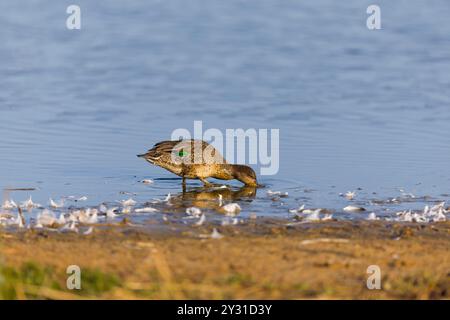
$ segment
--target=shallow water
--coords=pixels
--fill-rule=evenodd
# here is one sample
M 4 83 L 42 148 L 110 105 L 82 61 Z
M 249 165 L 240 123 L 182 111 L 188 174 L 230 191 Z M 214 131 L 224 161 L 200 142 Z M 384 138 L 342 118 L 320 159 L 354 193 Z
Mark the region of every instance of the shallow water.
M 450 120 L 450 43 L 449 4 L 443 0 L 428 5 L 421 1 L 379 1 L 382 11 L 382 30 L 369 31 L 365 25 L 367 3 L 363 1 L 243 1 L 149 1 L 125 4 L 121 1 L 96 2 L 79 0 L 82 11 L 82 31 L 70 31 L 65 28 L 65 5 L 55 5 L 53 1 L 28 1 L 28 6 L 10 1 L 1 3 L 0 96 L 0 188 L 37 188 L 33 191 L 11 191 L 4 194 L 18 202 L 31 197 L 46 207 L 50 198 L 87 196 L 87 201 L 77 202 L 66 201 L 65 207 L 87 207 L 107 203 L 109 207 L 131 197 L 141 206 L 153 199 L 164 199 L 169 192 L 181 201 L 176 211 L 183 212 L 198 197 L 214 198 L 217 191 L 196 190 L 200 183 L 191 180 L 187 196 L 181 192 L 180 180 L 162 169 L 151 166 L 135 157 L 159 141 L 168 139 L 175 128 L 193 129 L 193 120 L 202 120 L 204 128 L 280 128 L 280 169 L 277 175 L 259 177 L 266 188 L 249 195 L 235 187 L 225 195 L 225 202 L 238 202 L 242 208 L 241 216 L 257 215 L 290 217 L 289 209 L 305 204 L 307 208 L 328 208 L 335 211 L 334 217 L 341 219 L 366 218 L 367 214 L 344 213 L 341 208 L 353 204 L 387 217 L 400 210 L 421 209 L 426 205 L 449 200 Z M 267 195 L 268 190 L 288 192 L 288 197 L 281 198 Z M 339 194 L 356 190 L 356 197 L 352 202 Z M 215 216 L 215 204 L 205 210 Z M 140 183 L 144 179 L 155 179 L 151 185 Z M 159 211 L 173 212 L 164 205 Z

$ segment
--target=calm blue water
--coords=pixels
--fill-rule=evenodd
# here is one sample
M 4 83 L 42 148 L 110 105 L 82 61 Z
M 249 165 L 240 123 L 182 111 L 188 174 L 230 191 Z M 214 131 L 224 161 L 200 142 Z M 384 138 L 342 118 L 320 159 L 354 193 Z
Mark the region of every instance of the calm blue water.
M 150 166 L 135 156 L 159 141 L 168 139 L 175 128 L 193 129 L 193 120 L 202 120 L 204 128 L 280 128 L 280 169 L 277 175 L 260 177 L 267 188 L 259 191 L 252 202 L 245 205 L 245 213 L 254 212 L 263 215 L 287 215 L 287 210 L 304 203 L 309 207 L 342 208 L 350 203 L 338 194 L 358 188 L 356 202 L 369 207 L 371 198 L 384 200 L 401 195 L 400 188 L 418 197 L 427 196 L 432 198 L 399 204 L 399 208 L 421 208 L 427 201 L 448 200 L 450 191 L 450 22 L 450 3 L 446 1 L 378 1 L 382 11 L 382 30 L 371 31 L 366 28 L 366 8 L 372 1 L 229 0 L 111 1 L 76 0 L 82 11 L 82 30 L 72 32 L 65 27 L 66 7 L 75 1 L 2 1 L 0 5 L 0 188 L 34 187 L 37 191 L 9 193 L 17 202 L 32 195 L 34 200 L 46 204 L 49 197 L 86 196 L 90 205 L 129 198 L 127 191 L 140 202 L 181 192 L 180 181 L 167 179 L 175 176 L 159 168 Z M 266 196 L 267 189 L 289 192 L 289 197 L 276 202 Z M 138 181 L 148 178 L 157 180 L 147 187 Z

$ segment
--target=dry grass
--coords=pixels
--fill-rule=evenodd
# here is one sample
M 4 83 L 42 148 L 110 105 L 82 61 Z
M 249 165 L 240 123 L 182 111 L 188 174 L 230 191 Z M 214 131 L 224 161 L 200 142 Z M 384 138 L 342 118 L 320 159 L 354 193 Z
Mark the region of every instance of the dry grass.
M 0 271 L 4 281 L 0 284 L 0 294 L 3 298 L 24 299 L 34 298 L 55 299 L 99 298 L 122 299 L 340 299 L 434 299 L 449 298 L 450 278 L 450 256 L 449 252 L 450 224 L 446 223 L 425 226 L 378 223 L 342 223 L 290 228 L 275 224 L 260 226 L 231 227 L 220 229 L 226 236 L 221 239 L 198 239 L 198 234 L 209 232 L 211 226 L 179 233 L 148 234 L 119 228 L 97 231 L 89 236 L 29 231 L 17 234 L 0 234 L 0 251 L 4 261 Z M 67 265 L 78 264 L 82 271 L 82 291 L 70 291 L 65 288 Z M 368 290 L 366 286 L 366 268 L 373 264 L 379 265 L 382 271 L 382 290 Z

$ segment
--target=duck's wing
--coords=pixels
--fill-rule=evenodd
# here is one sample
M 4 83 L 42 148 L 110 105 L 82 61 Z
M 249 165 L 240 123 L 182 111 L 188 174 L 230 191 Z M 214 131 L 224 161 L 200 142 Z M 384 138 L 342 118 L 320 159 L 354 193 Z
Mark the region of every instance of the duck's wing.
M 223 164 L 227 163 L 226 161 L 217 149 L 213 146 L 204 141 L 200 140 L 188 139 L 190 140 L 164 141 L 155 144 L 154 147 L 146 153 L 157 158 L 161 156 L 165 157 L 169 156 L 177 162 L 183 162 L 186 164 Z
M 195 140 L 195 143 L 200 143 L 201 141 L 203 153 L 203 159 L 204 163 L 209 164 L 226 164 L 227 162 L 220 152 L 212 145 L 204 141 L 200 140 Z
M 139 156 L 144 157 L 150 159 L 159 159 L 162 157 L 166 158 L 166 157 L 171 155 L 172 151 L 177 143 L 181 142 L 179 141 L 162 141 L 156 144 L 144 154 Z
M 177 140 L 179 141 L 162 141 L 158 143 L 156 143 L 150 151 L 153 151 L 160 154 L 168 153 L 170 154 L 177 144 L 178 144 L 183 141 L 181 140 Z

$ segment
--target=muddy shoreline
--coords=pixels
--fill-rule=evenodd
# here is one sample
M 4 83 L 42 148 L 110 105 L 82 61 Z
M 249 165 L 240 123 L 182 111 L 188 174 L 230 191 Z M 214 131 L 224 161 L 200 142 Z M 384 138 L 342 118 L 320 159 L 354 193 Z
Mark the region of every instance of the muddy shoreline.
M 372 299 L 448 299 L 450 295 L 450 222 L 424 224 L 377 221 L 335 221 L 315 223 L 292 223 L 286 220 L 261 218 L 238 225 L 219 226 L 206 223 L 196 227 L 169 223 L 152 225 L 150 220 L 144 229 L 127 225 L 97 227 L 88 235 L 41 230 L 24 230 L 16 232 L 0 231 L 0 297 L 11 299 L 64 299 L 68 298 L 155 299 Z M 66 270 L 69 265 L 79 265 L 82 271 L 82 290 L 71 291 L 66 288 Z M 368 265 L 379 265 L 381 272 L 382 290 L 369 290 L 366 285 Z

